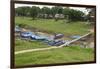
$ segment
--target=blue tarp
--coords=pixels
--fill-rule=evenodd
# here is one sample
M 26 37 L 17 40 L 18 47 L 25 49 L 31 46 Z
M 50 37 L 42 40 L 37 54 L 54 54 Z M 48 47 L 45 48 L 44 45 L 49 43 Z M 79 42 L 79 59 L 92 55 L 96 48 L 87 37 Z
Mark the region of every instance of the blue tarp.
M 48 44 L 49 45 L 54 46 L 58 46 L 64 44 L 64 41 L 62 40 L 51 40 L 50 42 L 49 37 L 43 36 L 44 35 L 40 36 L 42 35 L 37 35 L 31 32 L 21 32 L 21 37 L 24 38 L 31 38 L 31 40 L 41 40 Z
M 61 34 L 56 34 L 55 37 L 48 37 L 44 35 L 36 34 L 33 32 L 22 32 L 20 27 L 18 26 L 15 27 L 15 32 L 20 32 L 20 37 L 23 39 L 27 39 L 36 40 L 40 40 L 49 45 L 53 46 L 57 46 L 61 45 L 65 43 L 63 40 L 57 40 L 58 39 L 63 37 L 65 35 Z M 56 40 L 54 40 L 55 38 Z
M 33 40 L 48 40 L 48 37 L 39 35 L 37 33 L 37 35 L 32 32 L 21 32 L 21 37 L 24 38 L 31 38 Z
M 46 38 L 41 36 L 36 35 L 32 35 L 31 38 L 33 40 L 46 40 Z
M 29 38 L 34 34 L 31 32 L 21 32 L 21 37 L 25 38 Z

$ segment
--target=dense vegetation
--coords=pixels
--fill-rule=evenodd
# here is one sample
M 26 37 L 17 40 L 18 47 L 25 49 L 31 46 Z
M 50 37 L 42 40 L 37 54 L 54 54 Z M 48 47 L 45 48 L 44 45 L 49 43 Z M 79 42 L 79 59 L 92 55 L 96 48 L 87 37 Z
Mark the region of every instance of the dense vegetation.
M 74 9 L 71 9 L 67 7 L 67 8 L 62 8 L 63 7 L 55 6 L 55 7 L 49 8 L 49 7 L 38 8 L 40 7 L 32 6 L 32 7 L 19 7 L 15 9 L 16 10 L 16 14 L 17 16 L 29 16 L 32 17 L 34 19 L 38 17 L 38 18 L 54 18 L 57 19 L 61 17 L 61 18 L 68 19 L 72 21 L 81 21 L 84 20 L 84 16 L 86 15 L 82 11 L 79 11 L 79 10 L 74 10 Z M 59 14 L 57 15 L 57 14 Z M 59 16 L 60 16 L 60 17 Z

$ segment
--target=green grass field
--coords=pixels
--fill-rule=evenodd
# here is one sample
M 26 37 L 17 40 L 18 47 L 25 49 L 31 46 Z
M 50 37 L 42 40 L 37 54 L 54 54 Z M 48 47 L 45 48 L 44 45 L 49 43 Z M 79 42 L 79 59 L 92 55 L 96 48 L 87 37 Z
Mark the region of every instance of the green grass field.
M 65 23 L 64 20 L 55 21 L 54 19 L 40 19 L 32 20 L 32 19 L 28 17 L 23 17 L 25 18 L 21 17 L 16 17 L 15 20 L 16 25 L 23 24 L 27 25 L 28 26 L 42 30 L 47 30 L 45 31 L 56 33 L 54 32 L 59 33 L 61 33 L 67 35 L 76 35 L 74 34 L 78 35 L 82 35 L 88 32 L 88 30 L 90 27 L 90 26 L 85 24 L 85 22 L 77 22 Z
M 94 59 L 93 49 L 86 49 L 82 48 L 75 46 L 77 47 L 67 47 L 56 49 L 47 50 L 43 51 L 32 52 L 20 54 L 15 55 L 15 62 L 16 66 L 25 65 L 29 65 L 32 64 L 30 65 L 35 64 L 46 64 L 59 63 L 63 63 L 78 62 L 91 61 L 95 60 Z
M 15 50 L 16 51 L 18 51 L 30 49 L 41 48 L 50 47 L 48 45 L 43 43 L 44 42 L 38 41 L 32 41 L 20 40 L 16 40 L 15 43 L 15 47 L 16 45 Z
M 81 48 L 78 46 L 74 46 L 76 47 L 67 47 L 56 49 L 47 50 L 43 51 L 32 52 L 20 54 L 15 55 L 15 65 L 18 66 L 23 65 L 38 64 L 43 64 L 58 63 L 62 63 L 77 62 L 89 61 L 93 61 L 94 59 L 94 54 L 93 49 L 87 48 Z M 60 20 L 56 22 L 55 20 L 51 19 L 42 19 L 32 20 L 31 18 L 27 17 L 15 17 L 15 23 L 16 25 L 23 24 L 27 25 L 27 26 L 43 30 L 54 33 L 56 32 L 57 33 L 61 33 L 65 35 L 83 35 L 87 33 L 90 28 L 90 26 L 85 24 L 85 22 L 79 22 L 65 23 L 64 20 Z M 15 51 L 18 51 L 30 49 L 43 48 L 47 47 L 49 46 L 41 42 L 35 41 L 31 42 L 23 40 L 15 40 Z

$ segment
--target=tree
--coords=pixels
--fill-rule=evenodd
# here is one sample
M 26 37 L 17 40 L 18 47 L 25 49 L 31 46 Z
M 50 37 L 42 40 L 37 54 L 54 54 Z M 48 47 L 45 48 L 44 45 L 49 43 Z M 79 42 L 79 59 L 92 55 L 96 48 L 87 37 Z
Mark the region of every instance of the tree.
M 42 15 L 43 13 L 43 18 L 49 18 L 49 16 L 51 13 L 51 9 L 47 7 L 43 7 L 41 10 Z
M 70 16 L 71 14 L 70 19 L 73 21 L 82 21 L 80 20 L 85 19 L 83 18 L 84 14 L 82 11 L 76 10 L 71 9 L 70 13 L 71 11 Z
M 67 16 L 70 21 L 80 21 L 84 19 L 84 17 L 83 19 L 84 13 L 81 11 L 68 8 L 64 8 L 63 13 L 65 16 L 66 18 Z
M 69 7 L 65 8 L 64 8 L 60 6 L 56 6 L 51 8 L 49 7 L 44 7 L 40 9 L 39 7 L 33 6 L 31 7 L 25 6 L 23 7 L 19 7 L 15 9 L 16 11 L 16 15 L 21 16 L 30 16 L 34 19 L 38 17 L 47 18 L 54 18 L 56 21 L 62 18 L 65 18 L 66 20 L 73 21 L 79 21 L 84 19 L 84 17 L 83 17 L 84 15 L 85 14 L 81 11 L 73 9 L 67 8 Z M 88 15 L 89 16 L 91 14 L 92 10 L 91 10 Z
M 57 7 L 52 7 L 51 9 L 51 13 L 54 19 L 55 15 L 56 13 L 57 15 Z
M 26 6 L 27 7 L 19 7 L 15 9 L 16 15 L 19 16 L 27 16 L 29 13 L 30 7 Z
M 62 14 L 63 12 L 63 8 L 59 6 L 57 8 L 57 14 Z
M 32 7 L 30 11 L 30 16 L 32 17 L 33 21 L 37 16 L 39 12 L 39 7 L 33 6 Z
M 66 23 L 70 22 L 69 16 L 70 12 L 69 13 L 70 9 L 71 8 L 66 7 L 68 8 L 65 8 L 63 9 L 63 13 L 65 17 Z
M 86 8 L 88 11 L 88 13 L 86 17 L 89 22 L 93 25 L 95 22 L 95 11 L 96 13 L 95 8 Z
M 51 13 L 53 17 L 54 19 L 55 17 L 55 21 L 59 21 L 57 20 L 61 17 L 60 16 L 63 12 L 63 8 L 60 6 L 56 6 L 51 8 Z

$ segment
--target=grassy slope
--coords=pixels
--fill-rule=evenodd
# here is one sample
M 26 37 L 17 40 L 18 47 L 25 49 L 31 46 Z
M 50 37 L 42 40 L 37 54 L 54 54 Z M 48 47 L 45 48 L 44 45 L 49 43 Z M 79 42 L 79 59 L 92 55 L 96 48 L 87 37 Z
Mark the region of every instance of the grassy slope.
M 48 45 L 43 43 L 44 42 L 35 41 L 29 42 L 31 41 L 20 40 L 16 40 L 15 43 L 15 47 L 16 45 L 15 50 L 16 51 L 25 50 L 30 49 L 41 48 L 50 47 Z
M 76 62 L 80 61 L 78 62 L 87 61 L 91 61 L 95 58 L 94 57 L 93 58 L 94 54 L 92 49 L 85 49 L 77 47 L 66 47 L 59 49 L 55 49 L 43 51 L 33 52 L 29 53 L 19 54 L 15 56 L 15 61 L 16 65 L 20 65 L 35 64 L 44 64 L 55 63 L 70 62 Z M 80 35 L 84 34 L 88 32 L 87 30 L 89 29 L 89 25 L 88 27 L 86 24 L 79 22 L 74 23 L 74 22 L 70 24 L 71 23 L 67 23 L 67 24 L 62 21 L 64 20 L 60 20 L 56 22 L 54 20 L 48 19 L 50 20 L 45 19 L 33 20 L 30 19 L 32 18 L 26 18 L 26 17 L 24 18 L 20 17 L 16 17 L 16 24 L 26 24 L 30 26 L 44 30 L 51 31 L 51 32 L 55 32 L 62 33 L 67 35 L 68 34 L 73 35 L 77 34 Z M 40 43 L 42 42 L 38 42 L 32 43 L 34 42 L 19 41 L 20 40 L 16 41 L 16 51 L 27 49 L 39 48 L 43 47 L 47 47 L 47 45 Z
M 89 61 L 93 61 L 94 60 L 94 56 L 93 51 L 92 49 L 87 49 L 76 47 L 64 47 L 66 48 L 55 49 L 42 51 L 34 52 L 19 54 L 18 53 L 15 57 L 15 63 L 18 67 L 18 65 L 22 65 L 37 64 L 43 64 L 58 63 L 62 63 L 66 62 L 64 63 L 74 62 L 78 62 Z
M 68 34 L 71 35 L 78 34 L 79 35 L 84 34 L 88 32 L 87 29 L 89 29 L 89 26 L 85 24 L 83 23 L 85 22 L 78 22 L 66 23 L 65 24 L 63 20 L 60 20 L 56 22 L 55 20 L 51 19 L 41 19 L 33 20 L 30 18 L 26 17 L 22 18 L 24 17 L 16 17 L 16 21 L 15 19 L 16 24 L 25 24 L 32 27 L 44 30 L 52 32 L 61 33 L 68 35 Z

